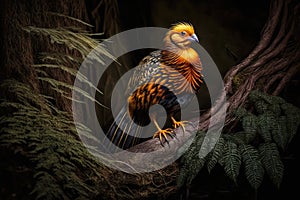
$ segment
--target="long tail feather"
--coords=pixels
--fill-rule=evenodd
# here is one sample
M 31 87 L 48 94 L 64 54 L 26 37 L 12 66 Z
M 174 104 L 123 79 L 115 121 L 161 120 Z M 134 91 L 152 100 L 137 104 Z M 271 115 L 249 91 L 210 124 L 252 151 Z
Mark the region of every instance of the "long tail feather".
M 108 148 L 110 151 L 117 148 L 114 146 L 118 146 L 118 147 L 123 149 L 127 149 L 135 145 L 139 139 L 140 138 L 135 138 L 140 135 L 140 130 L 139 125 L 134 122 L 129 115 L 127 111 L 126 107 L 123 107 L 115 119 L 115 120 L 109 129 L 106 136 L 110 140 L 110 144 Z

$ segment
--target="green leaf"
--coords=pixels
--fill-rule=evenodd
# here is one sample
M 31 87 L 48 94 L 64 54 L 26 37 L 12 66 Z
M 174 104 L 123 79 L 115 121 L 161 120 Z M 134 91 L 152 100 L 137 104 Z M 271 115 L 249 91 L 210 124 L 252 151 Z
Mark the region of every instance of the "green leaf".
M 210 173 L 211 171 L 215 166 L 218 162 L 218 161 L 221 157 L 223 153 L 225 141 L 224 140 L 222 137 L 220 137 L 212 152 L 211 151 L 209 159 L 207 163 L 207 168 Z
M 261 115 L 259 115 L 257 119 L 258 123 L 258 132 L 259 134 L 265 142 L 270 142 L 272 141 L 272 137 L 271 132 L 273 129 L 277 127 L 277 120 L 275 116 L 272 112 L 268 111 Z
M 242 121 L 242 125 L 245 132 L 252 133 L 256 133 L 257 129 L 258 123 L 257 117 L 254 115 L 250 114 L 248 115 L 244 117 L 243 117 Z
M 283 111 L 286 115 L 287 120 L 286 121 L 286 125 L 288 136 L 288 142 L 290 142 L 293 138 L 297 132 L 298 128 L 300 124 L 300 112 L 299 108 L 296 107 L 291 104 L 287 103 L 283 104 L 282 103 L 281 107 Z
M 258 90 L 253 90 L 249 95 L 249 99 L 251 102 L 255 102 L 259 100 L 263 100 L 269 104 L 281 104 L 285 102 L 282 98 L 274 96 L 268 95 Z
M 252 142 L 253 142 L 253 141 L 255 138 L 257 134 L 254 132 L 251 133 L 243 131 L 242 131 L 232 134 L 232 136 L 235 142 L 236 141 L 240 141 L 237 143 L 242 144 L 248 144 Z
M 186 181 L 188 185 L 190 185 L 193 179 L 197 176 L 199 172 L 203 167 L 204 166 L 206 161 L 206 156 L 205 158 L 201 158 L 197 159 L 196 158 L 191 161 L 188 168 L 189 174 L 187 178 L 187 181 Z
M 193 139 L 192 143 L 189 147 L 188 149 L 183 155 L 181 159 L 182 162 L 184 163 L 188 162 L 196 157 L 196 156 L 199 157 L 199 156 L 195 154 L 198 154 L 200 150 L 200 149 L 205 137 L 205 132 L 201 132 L 201 131 L 197 133 L 195 138 Z
M 280 116 L 277 122 L 276 126 L 277 127 L 272 130 L 272 135 L 273 139 L 280 148 L 284 150 L 286 148 L 289 138 L 289 134 L 287 133 L 287 129 L 286 125 L 287 123 L 286 116 Z
M 199 152 L 204 139 L 205 133 L 206 132 L 198 132 L 195 139 L 194 140 L 187 152 L 183 155 L 182 160 L 184 164 L 183 165 L 180 170 L 179 176 L 178 176 L 177 180 L 177 184 L 179 187 L 184 185 L 185 184 L 191 184 L 192 180 L 194 179 L 205 164 L 206 160 L 207 157 L 201 158 L 199 156 Z
M 233 113 L 240 119 L 244 118 L 243 117 L 248 115 L 248 111 L 244 108 L 242 107 L 241 107 L 237 108 L 237 110 Z
M 196 157 L 195 158 L 191 160 L 187 163 L 186 162 L 182 168 L 181 167 L 180 173 L 177 179 L 177 185 L 180 187 L 184 185 L 185 184 L 190 185 L 193 179 L 197 176 L 199 172 L 203 167 L 204 166 L 206 161 L 206 157 L 202 158 Z
M 282 180 L 283 175 L 284 167 L 279 154 L 276 144 L 272 143 L 264 143 L 259 146 L 259 150 L 261 161 L 268 175 L 274 184 L 279 188 L 280 185 Z
M 269 110 L 273 113 L 275 113 L 273 114 L 277 117 L 280 116 L 281 112 L 281 109 L 279 104 L 274 103 L 269 105 L 268 106 L 268 110 Z
M 262 114 L 268 110 L 268 104 L 264 101 L 260 99 L 261 100 L 254 101 L 254 106 L 256 111 L 260 114 Z
M 235 183 L 237 180 L 237 176 L 238 176 L 241 163 L 241 156 L 236 144 L 233 143 L 229 141 L 228 140 L 225 144 L 225 150 L 223 154 L 224 162 L 224 168 L 225 172 L 229 178 L 231 178 Z
M 245 174 L 247 179 L 250 184 L 254 189 L 258 189 L 261 184 L 263 180 L 264 174 L 264 169 L 262 164 L 259 158 L 259 153 L 257 149 L 250 145 L 241 145 L 240 144 L 239 149 L 242 155 L 242 160 L 244 164 L 245 170 Z

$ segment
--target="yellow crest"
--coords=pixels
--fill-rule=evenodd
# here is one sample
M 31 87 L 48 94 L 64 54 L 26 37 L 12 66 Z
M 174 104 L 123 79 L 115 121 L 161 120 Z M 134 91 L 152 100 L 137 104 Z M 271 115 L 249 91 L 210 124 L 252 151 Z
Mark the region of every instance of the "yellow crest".
M 194 29 L 192 25 L 188 23 L 182 22 L 178 22 L 180 23 L 174 24 L 171 28 L 171 30 L 178 32 L 182 32 L 184 31 L 188 33 L 190 35 L 194 34 Z

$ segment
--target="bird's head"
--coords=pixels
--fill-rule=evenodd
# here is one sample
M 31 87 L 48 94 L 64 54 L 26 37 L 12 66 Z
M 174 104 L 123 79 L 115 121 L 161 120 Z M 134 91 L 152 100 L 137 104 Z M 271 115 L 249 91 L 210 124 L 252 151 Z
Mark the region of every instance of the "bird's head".
M 165 39 L 164 39 L 166 47 L 177 48 L 175 47 L 182 49 L 189 49 L 192 42 L 199 42 L 199 41 L 194 31 L 194 29 L 192 25 L 187 23 L 178 23 L 174 25 L 173 25 L 166 35 Z

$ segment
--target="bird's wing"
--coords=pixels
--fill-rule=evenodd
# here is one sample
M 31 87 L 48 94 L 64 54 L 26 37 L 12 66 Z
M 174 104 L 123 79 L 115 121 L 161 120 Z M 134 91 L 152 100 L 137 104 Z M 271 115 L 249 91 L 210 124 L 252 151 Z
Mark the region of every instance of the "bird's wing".
M 107 137 L 112 143 L 121 148 L 126 149 L 140 142 L 142 140 L 139 137 L 141 133 L 140 124 L 148 124 L 150 119 L 146 117 L 149 113 L 144 113 L 144 109 L 134 109 L 135 112 L 132 120 L 132 118 L 127 111 L 127 105 L 124 105 L 116 117 L 113 123 L 110 127 L 107 133 Z M 126 97 L 129 97 L 133 93 L 141 86 L 147 84 L 156 73 L 158 73 L 160 63 L 161 51 L 154 51 L 144 58 L 135 69 L 133 74 L 129 81 L 126 93 Z M 113 153 L 116 149 L 111 144 L 108 149 Z M 136 102 L 132 103 L 136 105 Z M 141 114 L 144 117 L 140 117 Z
M 151 52 L 148 56 L 144 57 L 143 59 L 135 69 L 135 70 L 131 78 L 130 78 L 126 92 L 126 96 L 128 96 L 133 92 L 140 86 L 149 82 L 152 77 L 157 73 L 158 73 L 159 69 L 160 62 L 161 56 L 161 51 L 158 50 L 158 51 Z

